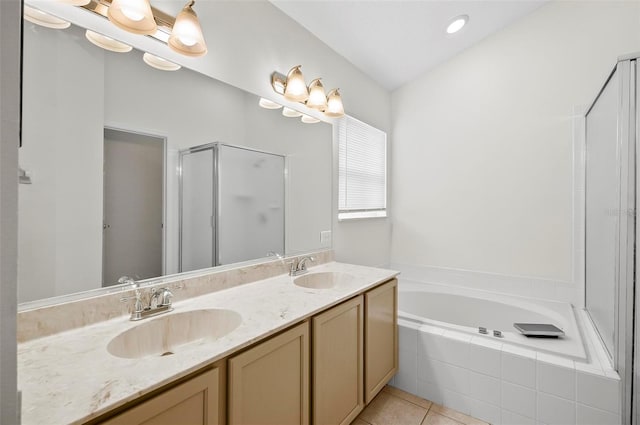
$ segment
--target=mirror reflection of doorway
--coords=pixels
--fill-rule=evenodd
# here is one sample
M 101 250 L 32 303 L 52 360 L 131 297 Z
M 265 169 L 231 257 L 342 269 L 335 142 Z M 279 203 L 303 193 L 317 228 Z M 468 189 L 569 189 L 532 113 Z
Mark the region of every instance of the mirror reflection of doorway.
M 102 287 L 117 284 L 118 278 L 124 275 L 133 277 L 137 280 L 163 275 L 163 259 L 164 161 L 165 138 L 125 131 L 105 128 L 104 133 L 104 187 L 103 240 L 103 260 Z

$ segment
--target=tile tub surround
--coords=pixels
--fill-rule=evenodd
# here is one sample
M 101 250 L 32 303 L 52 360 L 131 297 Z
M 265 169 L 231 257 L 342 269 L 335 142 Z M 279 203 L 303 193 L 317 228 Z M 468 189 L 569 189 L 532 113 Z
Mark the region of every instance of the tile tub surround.
M 26 425 L 50 423 L 62 424 L 86 421 L 221 359 L 238 350 L 273 334 L 396 276 L 396 271 L 331 262 L 309 268 L 311 273 L 329 271 L 349 273 L 354 279 L 329 289 L 307 289 L 293 284 L 291 277 L 285 274 L 201 296 L 174 302 L 175 313 L 200 309 L 221 308 L 233 310 L 242 315 L 242 323 L 235 331 L 214 341 L 197 341 L 181 347 L 172 356 L 135 359 L 117 358 L 108 353 L 106 348 L 110 340 L 122 332 L 144 322 L 132 322 L 124 315 L 111 320 L 18 344 L 18 386 L 22 393 L 22 423 Z
M 599 341 L 582 314 L 577 314 L 588 348 L 589 362 L 580 362 L 502 343 L 496 338 L 473 336 L 429 325 L 421 325 L 403 320 L 399 320 L 399 371 L 391 382 L 395 387 L 494 424 L 541 424 L 550 425 L 563 424 L 620 424 L 620 410 L 621 382 L 616 372 L 611 369 Z
M 39 302 L 21 305 L 17 321 L 17 339 L 19 343 L 38 338 L 86 326 L 129 314 L 130 304 L 120 302 L 121 298 L 133 295 L 133 291 L 116 288 L 106 293 L 102 291 L 91 297 L 91 292 L 52 299 L 50 305 L 38 306 Z M 209 269 L 147 280 L 140 283 L 144 287 L 171 287 L 174 294 L 174 302 L 218 291 L 283 274 L 288 271 L 288 262 L 305 256 L 300 255 L 251 264 L 240 264 L 214 269 Z M 333 250 L 324 250 L 305 255 L 312 255 L 315 259 L 311 266 L 327 263 L 333 261 Z M 32 309 L 29 305 L 35 305 Z

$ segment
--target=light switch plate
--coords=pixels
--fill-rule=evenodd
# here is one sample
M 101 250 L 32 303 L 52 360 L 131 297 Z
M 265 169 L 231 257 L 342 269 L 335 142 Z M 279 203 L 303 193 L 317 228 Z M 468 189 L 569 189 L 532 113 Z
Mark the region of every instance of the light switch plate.
M 321 231 L 320 234 L 320 242 L 322 247 L 331 247 L 332 239 L 332 233 L 329 229 L 328 231 Z

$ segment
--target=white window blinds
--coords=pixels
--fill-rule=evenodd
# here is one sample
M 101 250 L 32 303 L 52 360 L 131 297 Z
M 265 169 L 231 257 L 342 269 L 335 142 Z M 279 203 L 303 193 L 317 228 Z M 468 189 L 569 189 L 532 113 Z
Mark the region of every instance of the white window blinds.
M 349 116 L 345 116 L 338 124 L 339 152 L 339 219 L 378 217 L 386 217 L 386 133 Z

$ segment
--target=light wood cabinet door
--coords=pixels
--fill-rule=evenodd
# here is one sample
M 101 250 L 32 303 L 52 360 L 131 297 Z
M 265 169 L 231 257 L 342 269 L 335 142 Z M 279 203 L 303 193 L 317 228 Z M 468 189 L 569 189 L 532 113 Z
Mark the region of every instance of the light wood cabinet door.
M 312 395 L 313 399 L 312 408 L 314 425 L 326 425 L 349 424 L 364 408 L 363 389 L 363 320 L 364 314 L 363 297 L 361 295 L 312 318 L 313 357 Z
M 224 381 L 224 365 L 209 370 L 189 380 L 175 386 L 101 423 L 107 425 L 173 425 L 177 424 L 186 425 L 221 425 L 225 423 L 224 412 L 225 400 Z
M 398 337 L 397 314 L 397 280 L 395 279 L 365 293 L 365 402 L 369 403 L 394 375 L 398 369 Z
M 229 425 L 288 425 L 301 424 L 305 425 L 309 423 L 309 323 L 305 322 L 297 326 L 229 359 L 228 363 L 229 377 Z

